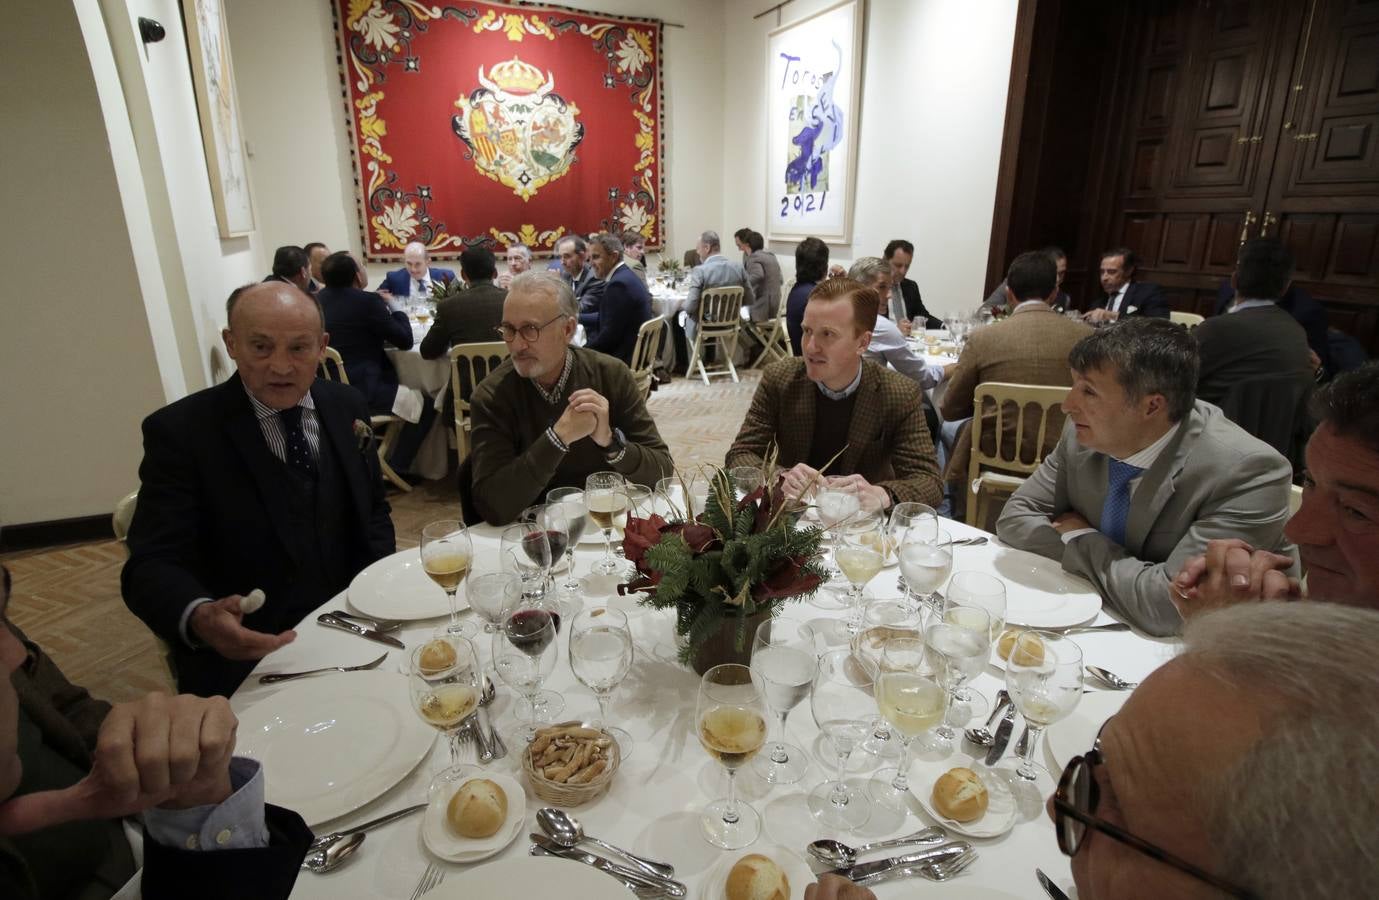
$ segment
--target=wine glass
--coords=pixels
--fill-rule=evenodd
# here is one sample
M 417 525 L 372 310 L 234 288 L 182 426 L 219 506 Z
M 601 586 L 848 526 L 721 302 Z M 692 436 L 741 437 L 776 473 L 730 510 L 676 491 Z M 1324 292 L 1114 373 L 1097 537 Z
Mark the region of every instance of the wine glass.
M 844 777 L 848 760 L 870 730 L 866 710 L 875 707 L 871 693 L 875 670 L 857 659 L 847 648 L 827 652 L 821 656 L 811 690 L 811 710 L 816 724 L 827 739 L 836 756 L 836 777 L 817 786 L 809 795 L 807 801 L 811 812 L 823 826 L 840 831 L 850 831 L 862 827 L 871 816 L 871 803 L 867 796 L 846 784 Z
M 729 472 L 736 494 L 738 502 L 764 484 L 764 477 L 761 468 L 754 466 L 739 466 L 731 468 Z
M 825 482 L 817 489 L 815 501 L 820 525 L 830 537 L 831 545 L 831 557 L 825 571 L 828 581 L 840 580 L 844 577 L 837 564 L 837 555 L 839 547 L 839 526 L 860 511 L 860 500 L 847 484 Z M 824 608 L 844 608 L 841 606 L 833 607 L 817 602 L 821 595 L 816 593 L 816 604 Z
M 546 532 L 533 522 L 519 522 L 508 526 L 502 531 L 500 541 L 500 561 L 502 570 L 516 573 L 521 579 L 523 598 L 538 599 L 545 596 L 545 583 L 551 567 L 552 548 Z
M 842 546 L 837 549 L 835 556 L 838 565 L 851 586 L 847 596 L 847 602 L 850 610 L 846 620 L 846 630 L 850 637 L 861 632 L 862 627 L 865 586 L 880 572 L 884 564 L 884 544 L 885 538 L 880 517 L 876 515 L 864 515 L 847 523 L 842 529 Z
M 909 501 L 896 504 L 892 509 L 887 522 L 887 553 L 888 561 L 897 560 L 899 550 L 909 532 L 913 529 L 918 529 L 926 535 L 935 536 L 939 527 L 937 512 L 931 507 L 922 503 Z M 906 589 L 903 573 L 899 578 L 899 588 Z
M 902 600 L 872 602 L 865 607 L 862 633 L 850 642 L 853 652 L 871 666 L 879 668 L 884 644 L 890 640 L 900 638 L 923 640 L 923 623 L 921 613 Z M 879 713 L 870 719 L 871 732 L 858 748 L 881 759 L 889 759 L 898 753 L 890 728 L 885 718 Z M 879 774 L 891 771 L 883 768 Z
M 627 487 L 624 477 L 615 472 L 597 472 L 587 477 L 584 498 L 586 508 L 595 525 L 602 529 L 605 540 L 605 556 L 591 568 L 594 572 L 605 576 L 617 574 L 623 567 L 613 555 L 612 542 L 615 520 L 625 513 L 628 506 Z
M 814 630 L 807 624 L 784 618 L 773 618 L 760 623 L 755 633 L 751 659 L 751 668 L 761 680 L 768 704 L 777 717 L 779 724 L 776 741 L 771 745 L 769 754 L 759 757 L 754 763 L 754 769 L 770 784 L 788 784 L 798 782 L 808 769 L 808 756 L 804 750 L 786 742 L 788 713 L 809 694 L 817 666 Z
M 969 606 L 984 609 L 990 616 L 990 643 L 994 645 L 1004 630 L 1007 606 L 1006 587 L 999 578 L 982 572 L 964 571 L 953 574 L 949 581 L 944 597 L 944 609 Z M 966 708 L 965 719 L 980 718 L 986 715 L 987 707 L 985 699 L 969 687 L 963 687 L 955 696 L 955 703 Z
M 526 699 L 530 720 L 514 732 L 513 742 L 519 746 L 534 740 L 541 707 L 536 697 L 555 666 L 558 657 L 556 615 L 537 607 L 525 607 L 512 611 L 492 638 L 492 651 L 494 667 L 501 679 Z
M 875 692 L 877 707 L 899 740 L 901 753 L 895 770 L 886 770 L 873 778 L 870 792 L 873 799 L 884 808 L 904 815 L 908 810 L 908 775 L 911 745 L 914 739 L 939 723 L 943 717 L 947 698 L 946 691 L 939 685 L 934 667 L 927 654 L 925 642 L 918 638 L 896 638 L 884 643 Z
M 546 496 L 548 505 L 559 504 L 565 511 L 566 528 L 568 540 L 566 545 L 567 567 L 566 580 L 560 587 L 563 605 L 567 611 L 572 611 L 579 602 L 582 585 L 575 576 L 574 563 L 574 550 L 583 535 L 587 519 L 583 491 L 573 487 L 563 487 L 550 490 Z
M 469 532 L 462 522 L 455 520 L 440 520 L 428 524 L 423 528 L 419 548 L 424 571 L 446 593 L 450 611 L 448 630 L 451 634 L 467 637 L 475 633 L 476 629 L 471 622 L 460 623 L 456 592 L 472 567 L 473 549 Z
M 934 533 L 927 533 L 923 528 L 911 528 L 907 532 L 898 552 L 900 568 L 906 583 L 906 599 L 919 596 L 914 608 L 920 609 L 922 603 L 931 607 L 934 603 L 936 594 L 950 574 L 952 566 L 952 539 L 948 532 L 939 529 Z
M 925 641 L 930 650 L 936 654 L 935 662 L 940 665 L 939 674 L 950 701 L 969 679 L 981 674 L 990 656 L 990 617 L 986 611 L 975 607 L 956 607 L 945 612 L 926 628 Z M 935 745 L 942 749 L 951 749 L 956 739 L 956 732 L 948 720 L 948 710 L 945 708 L 945 718 L 934 731 Z
M 442 632 L 410 653 L 409 684 L 413 707 L 424 721 L 448 737 L 450 766 L 435 775 L 431 783 L 431 789 L 456 781 L 461 774 L 459 755 L 460 732 L 466 720 L 477 710 L 480 697 L 480 669 L 476 651 L 469 640 L 460 636 Z
M 1081 648 L 1068 637 L 1048 632 L 1026 631 L 1017 636 L 1006 664 L 1006 687 L 1016 709 L 1024 718 L 1030 733 L 1016 775 L 1024 781 L 1031 782 L 1048 773 L 1046 769 L 1033 761 L 1034 748 L 1038 746 L 1044 728 L 1064 718 L 1076 708 L 1083 691 L 1083 658 Z
M 474 576 L 470 579 L 467 592 L 471 608 L 485 621 L 484 632 L 490 636 L 497 631 L 500 624 L 506 617 L 506 611 L 517 603 L 521 595 L 521 582 L 519 576 L 510 572 L 497 572 Z
M 764 693 L 749 667 L 738 664 L 725 664 L 712 667 L 704 674 L 699 687 L 696 719 L 698 736 L 704 749 L 722 764 L 728 774 L 728 793 L 726 798 L 715 801 L 705 808 L 701 821 L 702 830 L 709 843 L 725 849 L 740 849 L 754 842 L 761 831 L 761 819 L 756 810 L 736 797 L 735 775 L 738 768 L 750 761 L 764 745 L 767 731 L 767 706 Z
M 630 734 L 622 728 L 606 725 L 607 705 L 612 693 L 628 674 L 634 658 L 634 647 L 626 616 L 623 612 L 609 607 L 594 607 L 577 613 L 569 627 L 569 663 L 575 677 L 595 694 L 599 711 L 594 727 L 609 733 L 618 742 L 623 760 L 630 755 L 634 742 Z
M 676 475 L 658 479 L 653 500 L 654 511 L 669 521 L 687 521 L 694 516 L 690 506 L 690 497 L 687 493 L 688 483 Z
M 571 517 L 563 504 L 558 503 L 534 504 L 523 511 L 521 521 L 533 524 L 538 530 L 544 530 L 550 549 L 550 558 L 551 562 L 548 572 L 547 583 L 553 583 L 553 572 L 570 546 Z

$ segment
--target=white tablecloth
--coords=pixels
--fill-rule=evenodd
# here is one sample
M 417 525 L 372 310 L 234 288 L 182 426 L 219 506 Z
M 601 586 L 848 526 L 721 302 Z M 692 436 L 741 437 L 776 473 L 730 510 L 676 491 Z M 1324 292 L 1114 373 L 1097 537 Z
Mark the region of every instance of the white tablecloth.
M 721 768 L 704 753 L 692 731 L 699 677 L 673 660 L 673 616 L 637 606 L 631 597 L 588 598 L 626 611 L 634 634 L 636 662 L 610 707 L 610 721 L 627 729 L 637 742 L 607 796 L 574 811 L 590 834 L 672 863 L 696 899 L 706 872 L 722 857 L 751 851 L 721 851 L 705 842 L 699 831 L 700 810 L 711 800 L 724 795 L 725 781 Z M 1032 871 L 1037 865 L 1067 890 L 1072 888 L 1068 860 L 1059 853 L 1051 824 L 1041 812 L 996 840 L 974 840 L 981 857 L 951 887 L 916 879 L 881 884 L 876 890 L 881 899 L 945 894 L 951 897 L 1040 897 Z M 913 812 L 903 823 L 879 830 L 877 817 L 857 834 L 826 835 L 808 815 L 803 797 L 832 772 L 831 754 L 823 748 L 806 699 L 791 714 L 788 727 L 792 741 L 812 751 L 811 769 L 800 784 L 772 788 L 744 769 L 739 780 L 740 796 L 761 812 L 766 826 L 757 844 L 778 843 L 802 851 L 808 840 L 831 835 L 854 843 L 914 831 L 931 823 L 913 802 Z M 430 860 L 419 838 L 419 815 L 371 832 L 356 858 L 328 877 L 302 872 L 292 897 L 327 900 L 407 897 Z M 314 624 L 314 614 L 299 628 L 297 640 L 260 663 L 259 672 L 286 671 L 367 661 L 381 649 L 380 645 Z M 1173 644 L 1124 632 L 1078 635 L 1087 663 L 1100 664 L 1136 682 L 1173 656 Z M 318 828 L 318 833 L 345 827 L 425 799 L 431 775 L 446 765 L 446 743 L 437 739 L 431 758 L 379 799 L 341 819 Z M 597 708 L 592 694 L 575 680 L 568 665 L 568 637 L 562 630 L 559 662 L 546 686 L 565 695 L 565 718 L 589 715 Z M 1019 554 L 994 540 L 985 546 L 957 549 L 954 570 L 991 570 L 1003 554 Z M 474 528 L 476 572 L 493 571 L 497 564 L 497 528 Z M 523 858 L 528 852 L 527 832 L 537 830 L 534 813 L 543 804 L 529 791 L 526 822 L 518 838 L 496 858 Z M 260 686 L 252 675 L 230 701 L 237 712 L 270 697 L 285 686 Z M 501 685 L 493 709 L 493 724 L 503 730 L 514 723 L 510 690 Z M 409 625 L 400 636 L 412 648 L 444 622 L 443 619 Z M 803 602 L 787 606 L 785 615 L 811 620 L 841 617 Z M 576 556 L 576 572 L 582 575 L 601 554 L 601 545 L 581 544 Z M 871 584 L 878 596 L 894 595 L 898 569 L 888 567 Z M 973 682 L 989 701 L 1003 684 L 993 668 Z M 865 778 L 879 763 L 858 750 L 849 769 L 851 775 Z M 493 766 L 523 781 L 515 747 Z M 951 520 L 943 525 L 956 537 L 983 533 Z M 392 650 L 382 668 L 398 672 L 405 651 Z M 340 691 L 349 691 L 349 674 L 318 676 L 339 680 Z M 453 879 L 465 866 L 443 863 Z M 610 880 L 609 897 L 626 896 Z M 490 653 L 486 639 L 477 642 L 485 659 Z M 325 606 L 343 609 L 343 594 Z M 397 690 L 405 697 L 408 683 L 400 676 Z M 1035 756 L 1053 769 L 1042 747 Z M 1021 586 L 1008 580 L 1012 596 Z M 1103 612 L 1097 622 L 1114 621 Z M 951 764 L 968 764 L 965 755 Z

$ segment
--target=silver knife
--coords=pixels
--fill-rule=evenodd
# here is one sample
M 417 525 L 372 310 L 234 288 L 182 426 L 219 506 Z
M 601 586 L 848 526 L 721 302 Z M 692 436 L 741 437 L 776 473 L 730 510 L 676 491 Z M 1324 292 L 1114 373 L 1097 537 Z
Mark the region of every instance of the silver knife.
M 939 862 L 959 856 L 971 849 L 973 845 L 964 841 L 955 841 L 933 848 L 913 853 L 855 865 L 851 867 L 832 870 L 829 874 L 840 875 L 856 883 L 866 879 L 875 879 L 889 870 L 918 864 Z
M 1036 868 L 1035 873 L 1040 884 L 1049 896 L 1055 900 L 1070 900 L 1067 894 L 1063 891 L 1044 873 L 1040 869 Z
M 661 889 L 671 897 L 684 898 L 687 893 L 687 888 L 682 882 L 650 875 L 613 862 L 605 858 L 559 844 L 544 834 L 532 833 L 528 835 L 533 844 L 553 855 L 591 866 L 624 881 L 630 881 Z
M 403 642 L 393 636 L 377 631 L 368 629 L 356 624 L 344 620 L 330 613 L 322 613 L 317 618 L 318 623 L 324 626 L 346 631 L 371 640 L 401 649 L 405 649 Z
M 1013 702 L 1003 717 L 994 737 L 985 759 L 985 765 L 989 767 L 994 766 L 1003 756 L 1008 745 L 1013 727 L 1016 710 Z

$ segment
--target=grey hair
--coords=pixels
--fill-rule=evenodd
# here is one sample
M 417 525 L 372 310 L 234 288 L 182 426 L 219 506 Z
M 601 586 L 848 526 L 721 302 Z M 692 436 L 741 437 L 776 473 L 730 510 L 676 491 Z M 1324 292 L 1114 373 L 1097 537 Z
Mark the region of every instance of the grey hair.
M 864 285 L 870 286 L 879 275 L 885 275 L 889 281 L 890 273 L 890 264 L 878 257 L 868 256 L 860 258 L 854 262 L 848 271 L 847 277 Z
M 586 253 L 587 245 L 584 239 L 578 235 L 571 234 L 561 238 L 557 241 L 555 247 L 558 253 L 561 245 L 567 242 L 572 242 L 576 253 Z
M 407 244 L 404 248 L 404 255 L 414 249 L 422 251 L 423 256 L 429 259 L 429 251 L 424 243 L 414 241 Z
M 573 319 L 578 317 L 578 305 L 572 289 L 566 281 L 552 271 L 544 270 L 529 270 L 515 276 L 512 280 L 508 289 L 508 295 L 534 293 L 541 294 L 556 301 L 559 313 Z
M 700 242 L 711 250 L 721 249 L 720 239 L 718 233 L 712 230 L 705 230 L 700 237 Z
M 1117 380 L 1132 404 L 1153 393 L 1165 397 L 1170 422 L 1178 422 L 1192 410 L 1195 401 L 1199 367 L 1198 347 L 1188 330 L 1165 319 L 1130 316 L 1111 326 L 1098 329 L 1075 344 L 1068 358 L 1068 366 L 1079 374 L 1109 366 L 1114 368 Z
M 612 256 L 616 257 L 622 254 L 623 250 L 623 242 L 616 236 L 607 232 L 601 232 L 591 238 L 591 244 L 596 244 L 602 248 L 604 252 Z
M 1374 635 L 1379 632 L 1379 610 L 1314 601 L 1242 604 L 1192 618 L 1183 633 L 1185 650 L 1180 659 L 1255 699 L 1266 718 L 1263 736 L 1226 770 L 1203 785 L 1202 798 L 1219 863 L 1215 873 L 1262 896 L 1274 898 L 1369 897 L 1375 870 L 1379 872 L 1379 846 L 1373 818 L 1379 805 L 1379 707 L 1371 701 L 1379 684 L 1379 666 L 1374 651 Z
M 518 251 L 520 255 L 529 260 L 532 258 L 532 254 L 531 249 L 524 244 L 511 244 L 507 248 L 507 252 Z

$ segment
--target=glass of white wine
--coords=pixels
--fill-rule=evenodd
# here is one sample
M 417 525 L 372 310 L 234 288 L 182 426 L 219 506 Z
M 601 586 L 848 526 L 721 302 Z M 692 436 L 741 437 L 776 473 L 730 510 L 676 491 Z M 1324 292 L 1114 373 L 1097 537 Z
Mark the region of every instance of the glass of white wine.
M 921 609 L 920 604 L 931 606 L 935 603 L 935 596 L 948 578 L 952 568 L 953 556 L 951 534 L 941 529 L 931 532 L 921 528 L 911 528 L 907 532 L 898 550 L 900 568 L 906 583 L 906 598 L 917 597 L 916 609 Z
M 828 651 L 820 657 L 810 696 L 811 710 L 815 723 L 827 739 L 836 756 L 836 776 L 814 788 L 806 799 L 811 813 L 824 827 L 840 831 L 851 831 L 861 828 L 870 818 L 872 805 L 865 792 L 856 790 L 845 781 L 847 764 L 854 751 L 871 731 L 868 710 L 875 708 L 872 694 L 875 669 L 854 655 L 850 649 Z
M 466 526 L 458 520 L 441 520 L 427 524 L 422 530 L 420 551 L 424 572 L 446 592 L 451 618 L 447 629 L 451 634 L 467 637 L 477 632 L 472 622 L 459 621 L 457 592 L 472 567 L 473 553 L 472 542 Z
M 1052 633 L 1026 631 L 1017 636 L 1006 664 L 1006 687 L 1016 709 L 1023 717 L 1030 731 L 1029 738 L 1025 743 L 1025 752 L 1015 773 L 1025 782 L 1033 782 L 1049 774 L 1047 769 L 1033 761 L 1034 748 L 1038 746 L 1044 728 L 1066 717 L 1077 707 L 1083 691 L 1083 656 L 1080 646 L 1068 637 Z
M 885 536 L 882 519 L 877 515 L 861 514 L 843 526 L 840 547 L 836 550 L 835 557 L 838 565 L 851 586 L 847 596 L 849 611 L 846 621 L 846 629 L 849 637 L 860 633 L 862 627 L 866 585 L 880 572 L 884 564 Z
M 585 506 L 593 523 L 602 530 L 605 541 L 605 554 L 603 559 L 593 565 L 592 571 L 604 576 L 620 573 L 623 565 L 614 557 L 612 544 L 615 522 L 625 514 L 629 504 L 626 483 L 623 476 L 615 472 L 607 471 L 590 474 L 586 480 L 584 495 Z
M 980 674 L 990 659 L 990 618 L 988 612 L 975 607 L 955 607 L 946 611 L 926 628 L 925 643 L 936 656 L 934 661 L 939 667 L 940 680 L 946 689 L 950 701 L 968 680 Z M 945 719 L 934 730 L 935 742 L 940 749 L 952 749 L 956 740 L 956 732 L 948 720 L 949 709 L 945 707 Z
M 860 511 L 860 500 L 846 483 L 826 482 L 818 487 L 815 498 L 815 503 L 821 528 L 830 535 L 832 554 L 826 573 L 830 581 L 841 579 L 843 575 L 837 565 L 836 558 L 839 545 L 839 527 Z
M 778 718 L 778 731 L 769 753 L 758 758 L 752 766 L 770 784 L 786 784 L 798 782 L 808 769 L 808 755 L 803 749 L 787 742 L 786 722 L 790 711 L 809 695 L 817 665 L 816 638 L 814 630 L 806 623 L 784 618 L 772 618 L 761 623 L 755 633 L 750 666 L 760 677 L 769 706 Z
M 575 616 L 569 627 L 569 660 L 571 669 L 576 678 L 594 693 L 598 704 L 598 717 L 593 726 L 610 734 L 618 743 L 622 760 L 631 755 L 634 741 L 630 734 L 622 728 L 607 725 L 607 706 L 612 693 L 628 674 L 634 659 L 634 647 L 626 615 L 613 608 L 600 606 L 583 610 Z
M 870 791 L 873 800 L 885 808 L 903 815 L 908 812 L 908 775 L 911 743 L 918 737 L 939 723 L 943 717 L 947 698 L 946 691 L 938 682 L 935 670 L 927 655 L 925 642 L 917 638 L 896 638 L 884 643 L 875 689 L 877 708 L 898 737 L 901 748 L 897 767 L 877 774 L 872 780 Z
M 739 664 L 725 664 L 712 667 L 702 676 L 698 696 L 696 726 L 701 744 L 707 752 L 721 763 L 728 774 L 728 793 L 726 798 L 715 801 L 705 808 L 701 820 L 702 833 L 710 844 L 726 849 L 740 849 L 753 843 L 761 832 L 761 818 L 755 809 L 736 798 L 735 772 L 751 760 L 766 742 L 768 709 L 764 692 L 750 668 Z
M 459 752 L 460 733 L 467 719 L 476 711 L 480 697 L 481 672 L 477 652 L 467 638 L 442 632 L 410 653 L 409 683 L 413 706 L 422 720 L 447 736 L 450 765 L 435 776 L 431 783 L 432 789 L 456 781 L 462 774 Z

